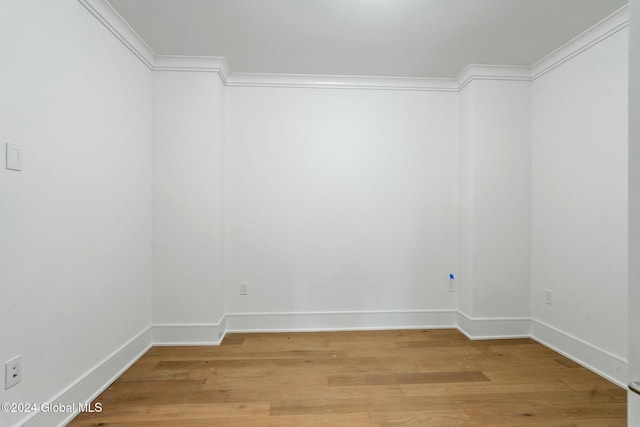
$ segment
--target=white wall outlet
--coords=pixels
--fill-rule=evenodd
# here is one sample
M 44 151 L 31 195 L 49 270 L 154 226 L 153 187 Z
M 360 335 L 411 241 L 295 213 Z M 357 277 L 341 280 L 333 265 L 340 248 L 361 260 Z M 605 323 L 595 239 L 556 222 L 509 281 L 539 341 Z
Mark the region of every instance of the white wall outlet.
M 455 278 L 454 274 L 450 273 L 448 279 L 448 292 L 455 292 Z
M 241 282 L 240 285 L 240 295 L 248 295 L 248 282 Z
M 5 362 L 5 390 L 10 388 L 21 382 L 22 376 L 22 359 L 20 355 L 10 360 Z
M 552 293 L 552 291 L 548 289 L 545 289 L 545 303 L 551 305 L 553 304 Z

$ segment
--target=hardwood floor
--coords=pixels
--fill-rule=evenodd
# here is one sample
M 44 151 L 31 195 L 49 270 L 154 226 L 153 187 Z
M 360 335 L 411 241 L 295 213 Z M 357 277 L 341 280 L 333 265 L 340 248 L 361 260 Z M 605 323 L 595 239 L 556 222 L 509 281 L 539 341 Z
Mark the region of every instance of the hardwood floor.
M 358 332 L 229 334 L 219 347 L 154 347 L 96 399 L 103 407 L 102 413 L 81 413 L 69 425 L 74 427 L 89 426 L 244 426 L 248 427 L 327 426 L 368 427 L 415 426 L 522 426 L 605 427 L 626 426 L 626 391 L 553 351 L 529 339 L 470 341 L 457 330 L 403 330 Z

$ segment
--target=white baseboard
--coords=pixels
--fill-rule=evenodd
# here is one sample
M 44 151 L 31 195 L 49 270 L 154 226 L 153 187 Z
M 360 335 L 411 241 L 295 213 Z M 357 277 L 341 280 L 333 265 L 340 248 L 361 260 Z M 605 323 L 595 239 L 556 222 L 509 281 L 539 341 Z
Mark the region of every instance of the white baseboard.
M 151 328 L 147 328 L 141 332 L 95 366 L 47 402 L 51 404 L 69 405 L 90 402 L 101 393 L 148 350 L 152 344 Z M 62 426 L 69 422 L 78 413 L 60 412 L 46 412 L 38 411 L 20 425 L 24 427 L 41 427 Z
M 550 325 L 535 319 L 531 319 L 531 338 L 574 361 L 601 376 L 626 389 L 628 378 L 628 362 L 622 358 L 597 347 L 581 339 L 559 330 Z
M 470 339 L 474 340 L 487 339 L 521 338 L 530 337 L 530 319 L 517 317 L 483 318 L 473 318 L 462 312 L 457 311 L 457 328 Z
M 224 337 L 226 332 L 225 317 L 220 322 L 213 324 L 157 324 L 153 325 L 153 345 L 162 346 L 167 346 L 174 345 L 178 346 L 201 345 L 219 345 Z
M 640 426 L 640 395 L 637 394 L 631 391 L 628 391 L 628 426 L 634 427 Z
M 268 313 L 238 313 L 226 315 L 227 332 L 273 332 L 316 331 L 363 330 L 436 328 L 456 328 L 456 312 L 452 310 L 417 310 L 415 311 L 378 311 L 356 312 L 302 312 Z

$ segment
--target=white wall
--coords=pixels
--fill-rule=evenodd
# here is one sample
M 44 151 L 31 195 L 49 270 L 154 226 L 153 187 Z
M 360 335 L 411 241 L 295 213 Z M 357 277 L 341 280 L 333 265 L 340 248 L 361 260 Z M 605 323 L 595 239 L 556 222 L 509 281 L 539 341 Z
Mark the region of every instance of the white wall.
M 217 324 L 224 314 L 223 257 L 223 197 L 222 193 L 223 119 L 224 86 L 216 73 L 170 72 L 155 72 L 153 78 L 153 252 L 154 261 L 153 278 L 153 324 L 173 325 L 188 324 Z M 218 335 L 209 337 L 209 341 L 217 341 Z
M 228 87 L 227 91 L 225 180 L 226 208 L 226 300 L 228 313 L 356 311 L 456 309 L 455 294 L 447 292 L 447 274 L 456 267 L 457 97 L 455 93 L 410 91 L 261 88 Z M 239 282 L 249 282 L 249 296 L 239 296 Z
M 0 264 L 0 363 L 21 353 L 23 360 L 23 378 L 21 383 L 6 391 L 0 386 L 0 402 L 46 402 L 136 335 L 150 326 L 151 260 L 151 72 L 77 2 L 3 1 L 0 17 L 0 50 L 3 56 L 0 71 Z M 24 151 L 24 170 L 20 172 L 5 170 L 5 141 L 22 144 Z M 12 425 L 27 414 L 0 413 L 0 425 Z
M 473 143 L 475 126 L 475 110 L 474 106 L 475 90 L 475 84 L 469 84 L 459 94 L 459 139 L 458 143 L 459 147 L 458 208 L 458 268 L 456 280 L 456 290 L 458 294 L 458 310 L 471 316 L 473 312 L 473 297 L 474 291 L 473 270 L 474 252 L 473 248 L 474 228 L 474 163 L 475 144 Z
M 460 270 L 458 287 L 460 292 L 460 310 L 471 317 L 528 317 L 530 286 L 530 209 L 531 191 L 530 170 L 531 134 L 531 87 L 529 81 L 474 80 L 463 89 L 461 95 L 460 136 L 460 253 Z
M 532 216 L 532 317 L 566 334 L 621 358 L 627 356 L 627 210 L 628 195 L 627 172 L 627 63 L 628 31 L 624 29 L 533 81 Z M 553 291 L 553 306 L 544 303 L 544 289 Z
M 638 333 L 640 326 L 640 261 L 640 207 L 640 65 L 640 0 L 631 0 L 630 4 L 629 69 L 629 208 L 629 287 L 628 299 L 629 319 L 628 341 L 629 345 L 629 381 L 640 381 L 640 339 L 638 339 Z M 629 392 L 629 426 L 640 426 L 640 395 Z

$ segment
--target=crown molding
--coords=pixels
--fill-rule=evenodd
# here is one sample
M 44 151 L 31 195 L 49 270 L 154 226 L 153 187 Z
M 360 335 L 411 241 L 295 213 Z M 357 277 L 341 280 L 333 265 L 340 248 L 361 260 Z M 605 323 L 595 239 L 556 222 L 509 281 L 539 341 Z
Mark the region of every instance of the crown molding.
M 629 25 L 629 15 L 628 4 L 621 8 L 560 47 L 535 63 L 530 67 L 532 76 L 534 80 L 540 77 L 576 56 L 610 37 Z
M 393 90 L 432 91 L 457 91 L 457 84 L 455 79 L 392 77 L 358 76 L 307 75 L 291 74 L 275 74 L 237 73 L 233 72 L 229 77 L 228 86 L 259 87 L 280 87 L 313 88 L 358 89 Z
M 474 80 L 529 81 L 537 79 L 560 65 L 627 27 L 629 19 L 628 6 L 624 6 L 534 64 L 530 66 L 505 66 L 470 64 L 455 78 L 382 77 L 368 76 L 349 76 L 247 73 L 232 72 L 224 57 L 206 57 L 157 55 L 114 9 L 107 0 L 77 0 L 82 5 L 152 71 L 215 72 L 226 86 L 237 87 L 319 88 L 342 89 L 392 90 L 456 92 L 461 90 Z
M 155 53 L 146 43 L 113 8 L 106 0 L 77 0 L 83 6 L 139 59 L 149 68 L 152 69 L 156 58 Z
M 228 63 L 224 57 L 207 57 L 185 56 L 176 56 L 156 55 L 154 61 L 150 67 L 153 71 L 176 71 L 199 72 L 213 72 L 218 74 L 224 84 L 228 85 L 229 79 L 231 74 Z
M 230 74 L 228 63 L 224 57 L 185 56 L 177 56 L 155 55 L 152 67 L 153 70 L 164 71 L 204 71 L 202 72 L 218 71 L 227 76 Z
M 314 75 L 251 73 L 243 73 L 231 72 L 225 57 L 162 56 L 156 55 L 150 68 L 155 71 L 217 72 L 226 86 L 247 87 L 319 88 L 394 90 L 429 91 L 458 91 L 458 86 L 455 79 L 416 78 L 394 77 Z
M 526 81 L 531 81 L 531 67 L 527 66 L 506 66 L 490 65 L 470 64 L 458 75 L 457 80 L 458 90 L 461 90 L 473 80 L 503 80 Z

